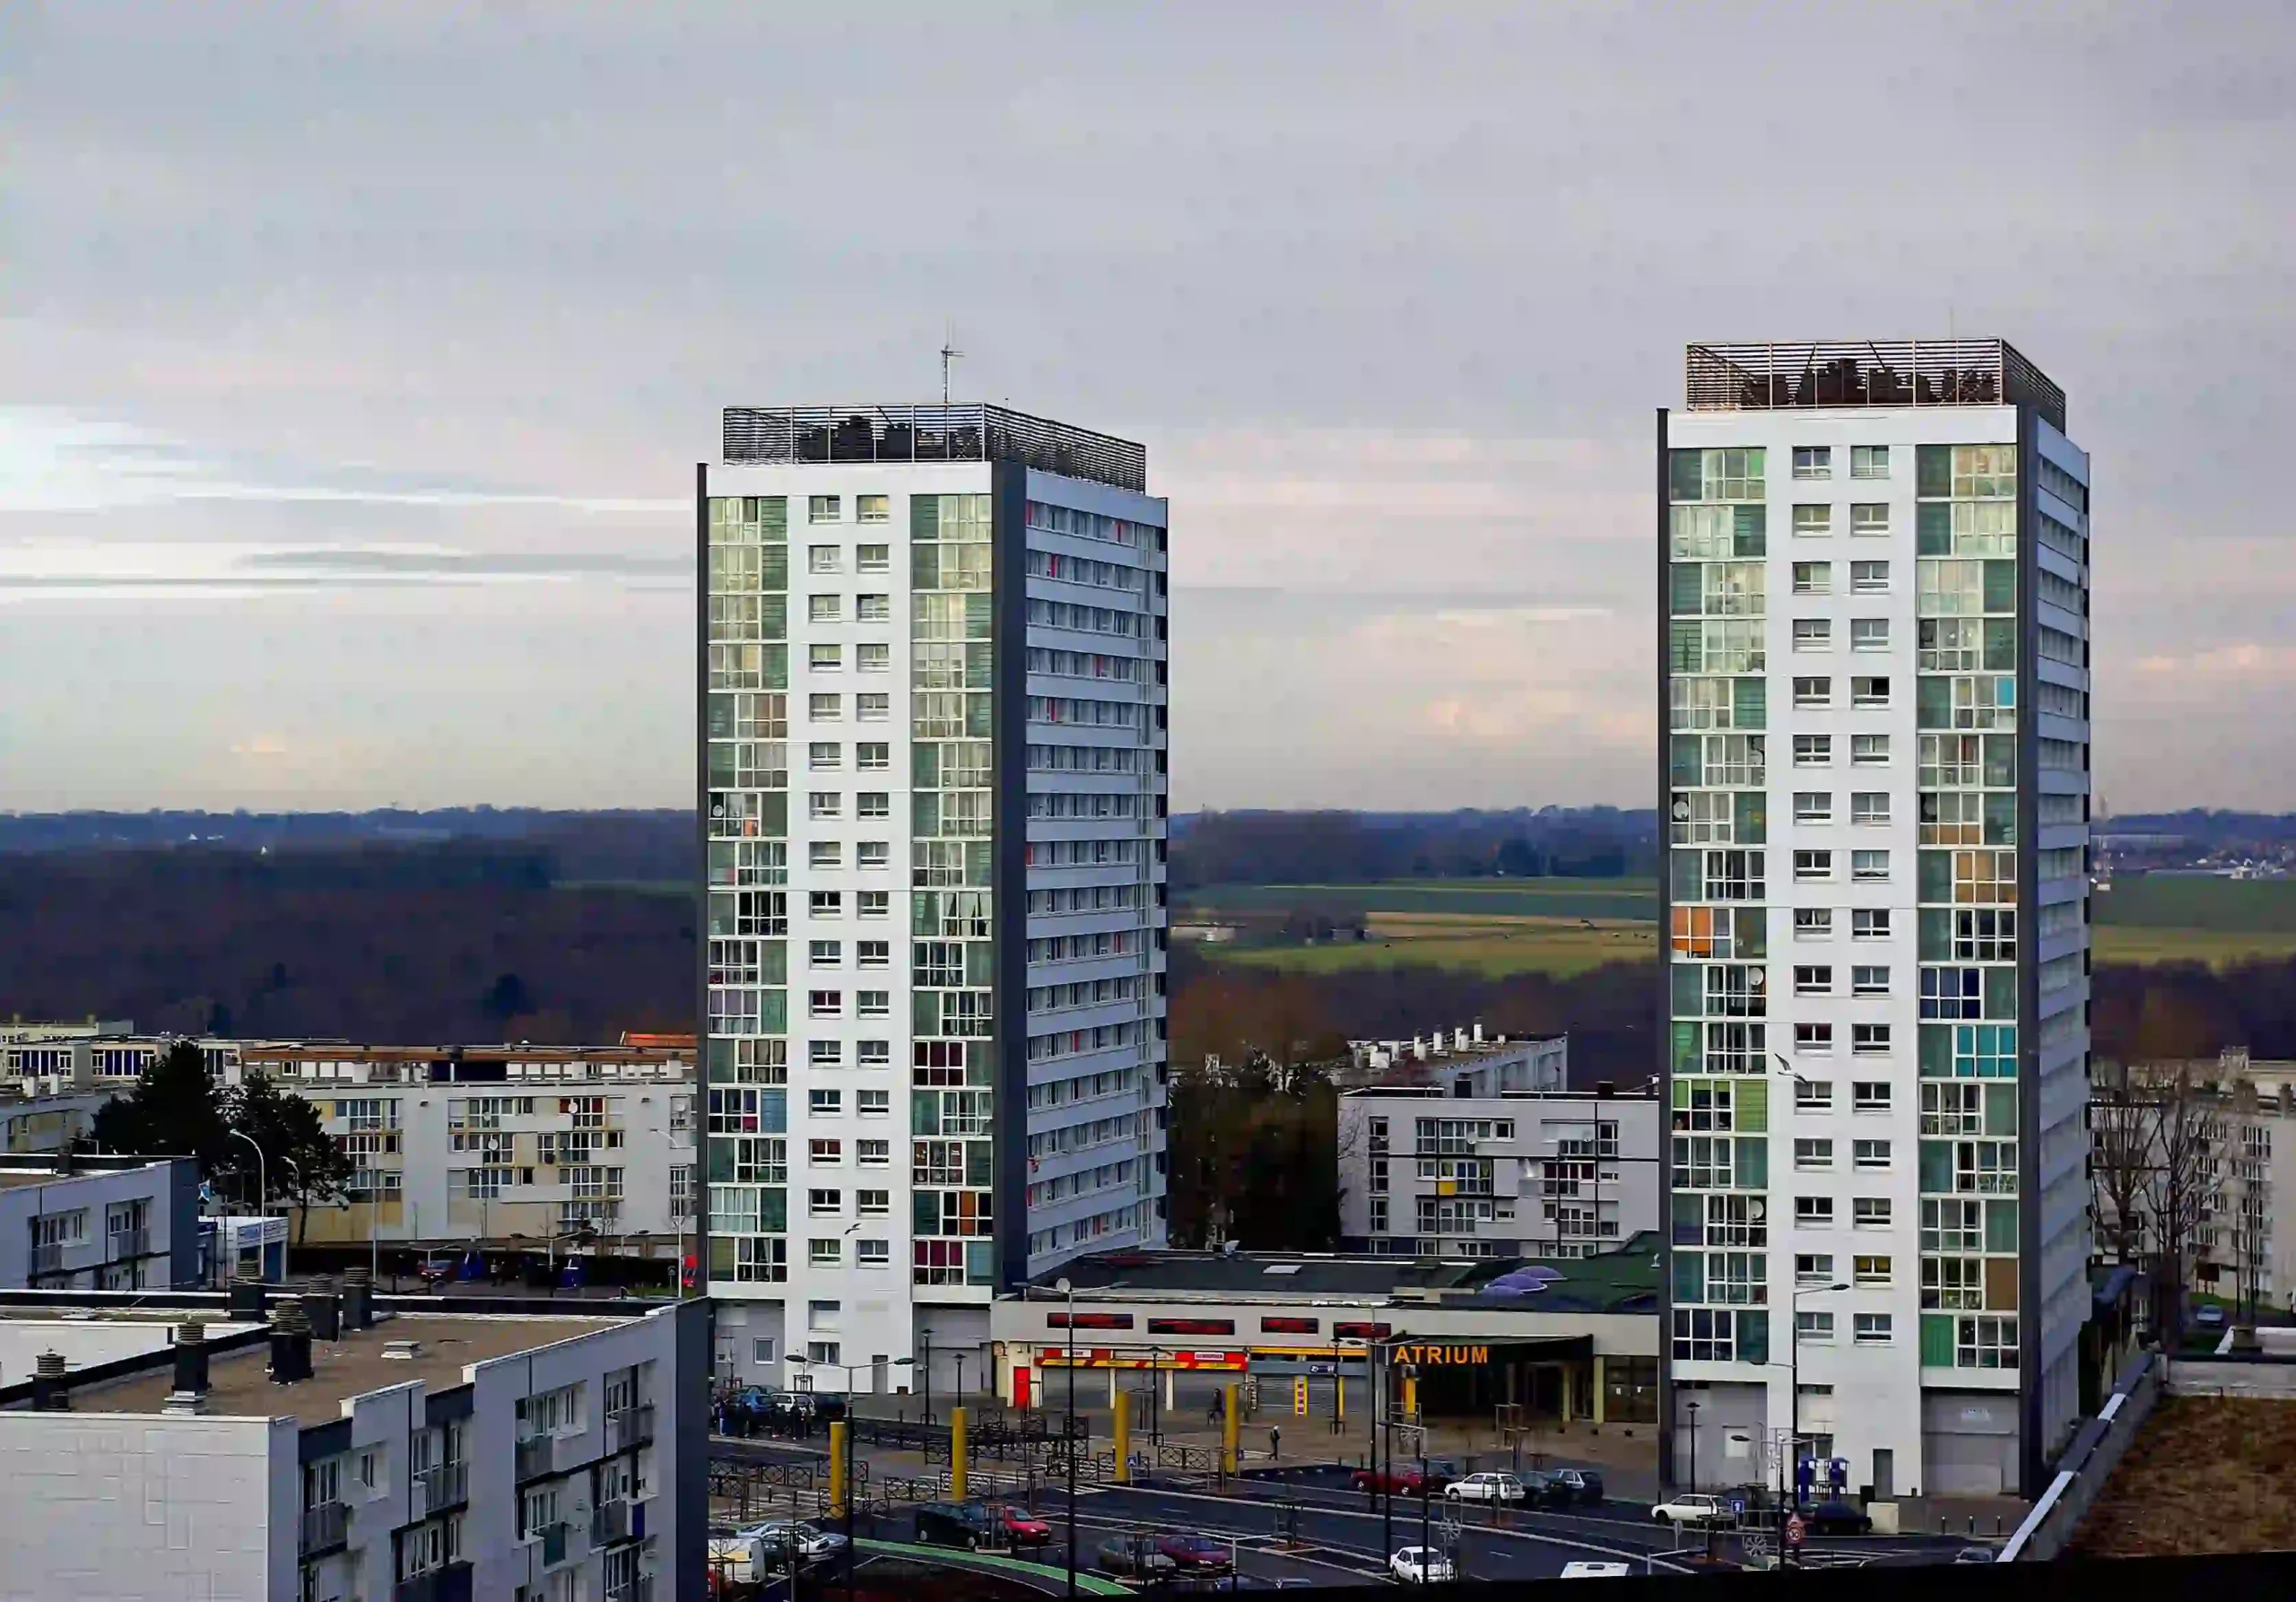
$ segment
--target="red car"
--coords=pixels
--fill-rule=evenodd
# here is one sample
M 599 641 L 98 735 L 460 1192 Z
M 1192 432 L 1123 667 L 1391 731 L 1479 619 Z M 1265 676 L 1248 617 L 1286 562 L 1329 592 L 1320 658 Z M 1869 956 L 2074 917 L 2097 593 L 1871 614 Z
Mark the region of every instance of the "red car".
M 993 1527 L 1001 1531 L 1006 1543 L 1013 1547 L 1042 1547 L 1049 1545 L 1053 1538 L 1053 1531 L 1048 1524 L 1020 1508 L 1009 1505 L 995 1505 L 987 1510 Z
M 1154 1537 L 1152 1549 L 1170 1559 L 1177 1572 L 1224 1572 L 1233 1566 L 1230 1550 L 1226 1545 L 1198 1534 L 1166 1534 Z
M 1350 1489 L 1377 1494 L 1383 1493 L 1416 1497 L 1422 1491 L 1422 1473 L 1416 1463 L 1407 1463 L 1385 1469 L 1358 1469 L 1350 1476 Z M 1423 1481 L 1431 1494 L 1440 1493 L 1455 1476 L 1447 1467 L 1430 1464 Z

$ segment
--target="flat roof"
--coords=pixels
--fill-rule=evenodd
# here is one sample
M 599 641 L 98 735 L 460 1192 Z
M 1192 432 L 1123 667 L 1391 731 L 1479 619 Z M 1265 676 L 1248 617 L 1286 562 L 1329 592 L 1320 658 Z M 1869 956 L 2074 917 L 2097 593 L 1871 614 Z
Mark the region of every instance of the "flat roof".
M 516 1354 L 627 1323 L 627 1319 L 399 1314 L 382 1317 L 376 1325 L 335 1342 L 312 1340 L 312 1379 L 290 1385 L 275 1385 L 268 1379 L 269 1342 L 211 1356 L 207 1414 L 226 1416 L 293 1416 L 304 1428 L 341 1418 L 344 1401 L 416 1379 L 434 1391 L 460 1386 L 467 1365 Z M 171 1362 L 132 1376 L 71 1390 L 70 1404 L 74 1412 L 159 1415 L 174 1382 Z M 384 1357 L 385 1343 L 408 1340 L 420 1342 L 419 1354 L 411 1359 Z
M 1145 493 L 1145 448 L 1137 442 L 996 405 L 972 403 L 726 406 L 722 414 L 723 460 L 728 464 L 922 463 L 1011 460 L 1043 471 Z

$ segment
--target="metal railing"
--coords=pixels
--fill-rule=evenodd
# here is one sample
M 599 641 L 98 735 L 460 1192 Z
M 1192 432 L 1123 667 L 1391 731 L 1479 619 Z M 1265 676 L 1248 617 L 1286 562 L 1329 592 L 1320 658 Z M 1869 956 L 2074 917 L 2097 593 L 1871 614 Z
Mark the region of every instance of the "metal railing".
M 300 1553 L 306 1556 L 342 1547 L 347 1544 L 349 1517 L 347 1505 L 340 1502 L 329 1502 L 306 1508 L 302 1515 L 300 1531 Z
M 569 1525 L 561 1520 L 542 1528 L 539 1532 L 543 1565 L 547 1568 L 561 1563 L 567 1559 L 570 1551 Z
M 654 1595 L 654 1577 L 648 1575 L 639 1575 L 619 1583 L 606 1587 L 604 1594 L 606 1602 L 651 1602 Z
M 34 1275 L 45 1275 L 62 1271 L 64 1265 L 65 1248 L 62 1243 L 36 1245 L 33 1249 L 30 1272 Z
M 600 1546 L 629 1538 L 631 1524 L 631 1505 L 628 1501 L 618 1499 L 601 1502 L 593 1510 L 590 1534 L 592 1546 Z
M 519 1441 L 515 1448 L 514 1470 L 516 1477 L 522 1481 L 547 1475 L 552 1472 L 554 1459 L 554 1437 L 545 1434 Z
M 109 1256 L 113 1262 L 146 1256 L 151 1252 L 149 1228 L 134 1228 L 111 1232 L 109 1238 Z
M 611 1452 L 651 1441 L 655 1432 L 655 1406 L 651 1404 L 639 1404 L 607 1413 L 605 1416 L 606 1450 Z
M 784 464 L 872 462 L 898 463 L 1010 460 L 1045 471 L 1142 492 L 1145 488 L 1145 449 L 1135 442 L 996 406 L 970 404 L 727 408 L 723 413 L 724 460 Z
M 425 1515 L 467 1502 L 468 1466 L 464 1462 L 457 1461 L 439 1464 L 417 1472 L 412 1476 L 414 1486 L 422 1494 Z
M 1995 405 L 2030 403 L 2057 429 L 2065 427 L 2065 392 L 2005 340 L 1914 340 L 1692 344 L 1686 348 L 1686 404 L 1688 410 L 1767 410 L 1820 407 Z

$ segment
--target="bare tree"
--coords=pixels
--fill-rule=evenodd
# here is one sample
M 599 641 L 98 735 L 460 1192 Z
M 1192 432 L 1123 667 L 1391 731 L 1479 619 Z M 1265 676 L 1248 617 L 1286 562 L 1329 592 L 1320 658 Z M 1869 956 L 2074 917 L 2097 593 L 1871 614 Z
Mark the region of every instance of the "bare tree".
M 2098 1231 L 2114 1261 L 2144 1266 L 2149 1281 L 2149 1319 L 2155 1335 L 2169 1340 L 2181 1326 L 2186 1292 L 2194 1275 L 2202 1227 L 2210 1217 L 2220 1123 L 2212 1096 L 2188 1061 L 2152 1065 L 2099 1064 L 2092 1101 L 2092 1204 Z
M 2091 1104 L 2092 1217 L 2108 1256 L 2118 1266 L 2140 1263 L 2147 1240 L 2143 1210 L 2152 1171 L 2153 1107 L 2140 1081 L 2125 1064 L 2100 1061 L 2095 1067 Z

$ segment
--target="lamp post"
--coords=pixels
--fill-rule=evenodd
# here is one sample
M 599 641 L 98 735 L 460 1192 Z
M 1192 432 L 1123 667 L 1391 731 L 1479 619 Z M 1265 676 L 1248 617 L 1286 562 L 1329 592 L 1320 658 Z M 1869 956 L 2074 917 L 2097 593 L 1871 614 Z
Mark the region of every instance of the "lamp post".
M 1075 1461 L 1074 1406 L 1075 1397 L 1074 1287 L 1065 1276 L 1057 1282 L 1055 1288 L 1065 1300 L 1067 1392 L 1067 1411 L 1065 1444 L 1067 1467 L 1067 1547 L 1066 1595 L 1073 1599 L 1076 1595 L 1077 1557 L 1077 1536 L 1075 1498 Z
M 1800 1341 L 1798 1313 L 1800 1300 L 1808 1295 L 1842 1292 L 1851 1288 L 1845 1281 L 1826 1285 L 1807 1287 L 1790 1293 L 1789 1366 L 1789 1437 L 1787 1454 L 1786 1474 L 1782 1475 L 1780 1516 L 1781 1557 L 1785 1521 L 1787 1516 L 1788 1497 L 1798 1493 L 1799 1414 L 1798 1354 Z
M 952 1351 L 952 1361 L 955 1371 L 956 1388 L 958 1394 L 956 1406 L 967 1406 L 968 1397 L 964 1381 L 964 1366 L 966 1353 L 961 1348 Z
M 804 1370 L 822 1367 L 834 1368 L 847 1373 L 842 1518 L 845 1544 L 843 1551 L 844 1586 L 849 1602 L 853 1593 L 853 1558 L 855 1484 L 853 1468 L 854 1415 L 852 1375 L 865 1365 L 794 1356 L 788 1361 Z M 891 1358 L 890 1366 L 914 1366 L 912 1357 Z M 793 1573 L 795 1565 L 793 1530 Z
M 267 1218 L 267 1199 L 268 1196 L 267 1173 L 265 1154 L 259 1144 L 242 1130 L 234 1128 L 228 1131 L 233 1137 L 245 1141 L 256 1153 L 258 1164 L 258 1183 L 257 1215 Z M 264 1246 L 259 1235 L 257 1250 L 258 1277 L 261 1277 L 261 1267 L 264 1258 Z M 285 1255 L 283 1250 L 283 1270 Z
M 687 1294 L 685 1251 L 688 1213 L 681 1211 L 677 1214 L 678 1233 L 677 1254 L 674 1273 L 677 1299 L 683 1300 Z M 681 1149 L 666 1129 L 656 1128 L 648 1131 L 664 1141 L 670 1167 L 674 1169 L 678 1166 L 674 1160 Z M 689 1188 L 689 1207 L 694 1193 Z
M 1697 1416 L 1701 1404 L 1693 1399 L 1687 1404 L 1690 1424 L 1691 1447 L 1690 1455 L 1690 1492 L 1695 1495 L 1698 1487 L 1697 1429 Z

